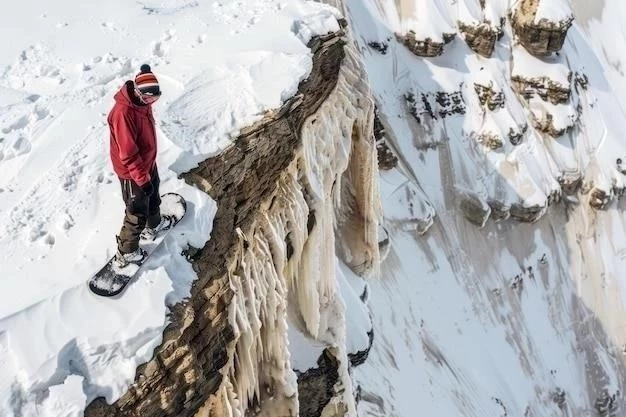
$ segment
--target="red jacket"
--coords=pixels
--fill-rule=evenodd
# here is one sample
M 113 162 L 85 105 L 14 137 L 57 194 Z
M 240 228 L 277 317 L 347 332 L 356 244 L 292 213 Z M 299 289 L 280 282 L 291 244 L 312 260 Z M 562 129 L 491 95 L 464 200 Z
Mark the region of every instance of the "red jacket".
M 127 85 L 124 85 L 114 97 L 115 104 L 108 116 L 108 122 L 110 129 L 110 155 L 115 173 L 122 179 L 131 179 L 141 187 L 150 181 L 150 173 L 155 165 L 157 149 L 155 125 L 151 105 L 136 105 L 130 98 Z

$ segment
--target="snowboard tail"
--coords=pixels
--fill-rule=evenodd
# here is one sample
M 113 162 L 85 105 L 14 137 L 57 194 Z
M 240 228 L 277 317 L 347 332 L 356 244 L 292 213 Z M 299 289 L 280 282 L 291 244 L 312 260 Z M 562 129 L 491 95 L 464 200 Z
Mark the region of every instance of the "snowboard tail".
M 145 250 L 147 254 L 141 263 L 131 263 L 121 268 L 116 266 L 114 261 L 115 257 L 112 257 L 88 282 L 89 289 L 96 295 L 107 297 L 112 297 L 121 293 L 140 270 L 142 265 L 148 260 L 151 255 L 161 244 L 166 236 L 180 221 L 184 216 L 186 212 L 186 202 L 183 197 L 175 193 L 168 193 L 161 196 L 162 203 L 160 207 L 162 216 L 171 216 L 174 220 L 169 228 L 160 232 L 153 240 L 147 241 L 140 241 L 140 247 Z

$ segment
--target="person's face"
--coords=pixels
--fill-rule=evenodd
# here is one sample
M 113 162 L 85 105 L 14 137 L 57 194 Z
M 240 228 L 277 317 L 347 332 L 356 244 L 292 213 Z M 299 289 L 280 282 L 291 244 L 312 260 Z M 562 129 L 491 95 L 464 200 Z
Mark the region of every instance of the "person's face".
M 141 102 L 147 105 L 150 105 L 154 103 L 159 99 L 161 94 L 157 94 L 145 93 L 142 92 L 137 89 L 136 92 Z

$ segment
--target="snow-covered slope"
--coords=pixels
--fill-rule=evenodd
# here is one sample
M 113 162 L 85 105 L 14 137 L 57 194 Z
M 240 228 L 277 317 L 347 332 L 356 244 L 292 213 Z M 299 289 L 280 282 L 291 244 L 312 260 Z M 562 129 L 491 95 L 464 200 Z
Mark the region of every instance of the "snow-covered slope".
M 584 16 L 569 29 L 562 51 L 547 57 L 534 57 L 517 42 L 509 22 L 490 59 L 475 54 L 460 36 L 445 46 L 441 57 L 419 58 L 401 43 L 403 26 L 396 22 L 411 18 L 397 2 L 382 0 L 348 0 L 348 9 L 385 130 L 384 140 L 398 158 L 397 168 L 381 173 L 381 196 L 384 206 L 384 223 L 389 237 L 388 254 L 381 267 L 381 279 L 368 281 L 375 337 L 369 359 L 354 372 L 361 389 L 360 416 L 485 416 L 622 415 L 624 408 L 624 298 L 626 286 L 624 203 L 616 199 L 623 191 L 625 177 L 620 168 L 626 146 L 623 140 L 625 79 L 620 67 L 626 56 L 622 48 L 624 7 L 618 0 L 595 2 L 540 2 L 535 20 L 566 21 L 571 12 Z M 478 2 L 466 0 L 437 2 L 415 1 L 416 5 L 433 8 L 436 3 L 442 19 L 429 25 L 442 31 L 445 26 L 468 23 L 462 15 L 469 9 L 476 9 Z M 484 19 L 499 19 L 523 2 L 485 1 Z
M 222 316 L 232 328 L 221 374 L 217 415 L 245 415 L 250 400 L 259 415 L 295 415 L 302 405 L 293 376 L 317 365 L 322 351 L 329 350 L 336 361 L 329 403 L 320 405 L 326 416 L 618 416 L 623 414 L 626 277 L 624 203 L 618 199 L 624 189 L 623 160 L 626 150 L 622 137 L 626 91 L 623 19 L 626 9 L 619 0 L 519 0 L 327 0 L 344 11 L 356 43 L 349 45 L 337 88 L 298 134 L 302 143 L 277 184 L 276 201 L 259 208 L 259 220 L 249 237 L 239 230 L 236 273 L 224 272 L 231 302 Z M 339 29 L 336 10 L 315 2 L 299 0 L 190 1 L 176 0 L 113 1 L 76 7 L 71 1 L 25 0 L 0 16 L 0 35 L 5 41 L 0 57 L 0 416 L 82 416 L 84 406 L 100 395 L 112 403 L 127 391 L 139 364 L 148 361 L 161 339 L 170 306 L 188 296 L 196 273 L 180 253 L 189 246 L 202 247 L 210 237 L 216 205 L 208 196 L 176 178 L 203 160 L 227 149 L 240 129 L 259 120 L 293 95 L 312 67 L 309 38 Z M 123 296 L 111 301 L 90 295 L 84 282 L 112 255 L 123 212 L 119 187 L 109 164 L 106 117 L 114 92 L 146 62 L 152 65 L 165 93 L 156 106 L 160 151 L 158 159 L 163 191 L 181 192 L 190 203 L 189 213 Z M 372 110 L 366 78 L 378 108 L 381 142 L 397 157 L 397 166 L 375 176 L 371 150 Z M 380 247 L 384 256 L 377 278 L 356 275 L 377 268 L 378 251 L 372 248 L 378 191 L 383 208 Z M 370 337 L 374 338 L 368 361 L 350 372 L 347 355 L 368 350 Z M 538 36 L 515 36 L 515 24 Z M 199 415 L 211 414 L 211 398 Z
M 177 179 L 177 175 L 228 146 L 233 135 L 291 97 L 311 67 L 311 54 L 306 45 L 312 36 L 338 30 L 334 9 L 307 1 L 198 2 L 185 0 L 92 2 L 79 8 L 71 1 L 52 2 L 28 0 L 8 5 L 0 17 L 0 38 L 4 39 L 0 57 L 0 369 L 0 416 L 81 416 L 84 406 L 99 395 L 113 402 L 129 387 L 138 365 L 150 359 L 166 325 L 168 307 L 188 296 L 195 272 L 180 253 L 189 246 L 202 247 L 210 235 L 215 203 L 205 194 Z M 126 79 L 133 79 L 141 63 L 149 63 L 160 80 L 164 96 L 155 106 L 159 146 L 158 160 L 162 192 L 178 192 L 188 200 L 188 214 L 122 297 L 107 300 L 90 294 L 85 283 L 113 254 L 124 211 L 119 184 L 109 164 L 107 115 L 114 95 Z

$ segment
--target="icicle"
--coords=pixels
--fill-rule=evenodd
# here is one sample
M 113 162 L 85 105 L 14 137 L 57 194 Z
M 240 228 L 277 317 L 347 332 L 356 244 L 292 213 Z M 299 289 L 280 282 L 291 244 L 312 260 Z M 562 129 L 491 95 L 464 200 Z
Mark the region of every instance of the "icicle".
M 335 400 L 347 407 L 350 415 L 355 415 L 345 349 L 345 327 L 343 306 L 336 281 L 336 248 L 341 247 L 340 253 L 347 255 L 346 263 L 352 267 L 360 267 L 362 273 L 370 270 L 378 261 L 377 221 L 379 213 L 376 154 L 373 136 L 373 104 L 353 46 L 348 46 L 349 51 L 336 88 L 318 110 L 305 124 L 301 132 L 302 146 L 277 183 L 276 192 L 265 206 L 259 208 L 254 228 L 246 233 L 239 231 L 238 259 L 229 276 L 234 295 L 229 308 L 229 319 L 237 340 L 224 371 L 225 381 L 218 395 L 218 401 L 227 405 L 228 416 L 244 415 L 249 406 L 260 406 L 256 413 L 263 416 L 298 415 L 297 379 L 292 369 L 287 337 L 288 323 L 300 323 L 303 332 L 333 347 L 339 356 L 341 380 L 336 388 L 339 397 Z M 361 229 L 358 234 L 349 229 Z

